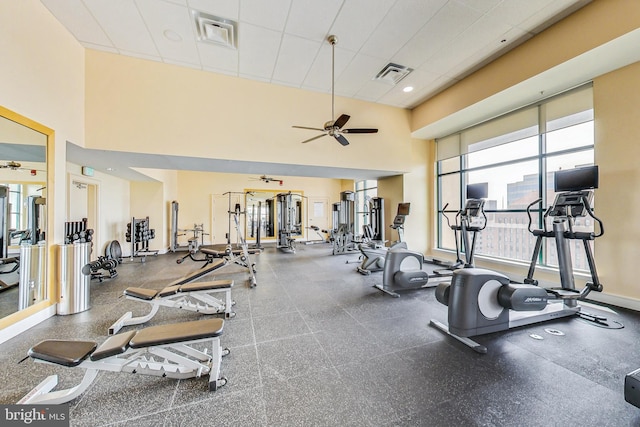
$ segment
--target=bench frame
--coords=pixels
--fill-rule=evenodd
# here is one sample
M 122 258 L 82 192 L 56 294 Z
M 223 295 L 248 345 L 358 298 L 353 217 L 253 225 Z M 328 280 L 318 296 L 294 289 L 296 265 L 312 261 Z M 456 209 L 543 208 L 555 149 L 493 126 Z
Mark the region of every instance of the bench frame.
M 58 375 L 52 375 L 48 377 L 34 388 L 20 400 L 17 404 L 59 404 L 68 402 L 82 394 L 93 382 L 101 371 L 137 373 L 141 374 L 179 379 L 185 379 L 209 375 L 209 390 L 214 391 L 227 383 L 226 378 L 220 376 L 221 358 L 229 353 L 229 349 L 221 349 L 219 335 L 212 337 L 180 342 L 137 348 L 128 347 L 121 353 L 93 362 L 88 354 L 77 366 L 86 370 L 81 383 L 71 388 L 55 391 L 51 391 L 58 385 Z M 59 364 L 35 358 L 36 362 L 61 366 Z
M 145 323 L 153 318 L 161 306 L 206 314 L 215 314 L 224 313 L 227 319 L 235 316 L 235 312 L 232 311 L 232 307 L 235 303 L 231 298 L 231 289 L 234 283 L 232 280 L 228 280 L 229 286 L 193 291 L 184 292 L 181 285 L 173 295 L 161 296 L 163 291 L 159 291 L 153 299 L 146 299 L 139 297 L 128 295 L 125 290 L 125 297 L 130 300 L 148 303 L 152 306 L 151 310 L 146 316 L 133 317 L 133 312 L 127 312 L 109 327 L 108 334 L 111 335 L 118 333 L 123 327 Z M 223 293 L 223 300 L 216 298 L 211 294 Z M 205 284 L 214 282 L 195 282 L 204 286 Z

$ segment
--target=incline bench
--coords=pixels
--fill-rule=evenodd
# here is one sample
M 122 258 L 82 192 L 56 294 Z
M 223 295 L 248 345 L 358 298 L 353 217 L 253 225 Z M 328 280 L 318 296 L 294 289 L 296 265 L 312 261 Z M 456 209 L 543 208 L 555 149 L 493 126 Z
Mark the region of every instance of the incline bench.
M 29 350 L 28 356 L 39 362 L 87 369 L 81 384 L 71 388 L 52 392 L 58 382 L 57 374 L 50 376 L 33 389 L 18 402 L 18 404 L 58 404 L 68 402 L 83 393 L 95 379 L 99 371 L 124 372 L 135 373 L 180 379 L 209 375 L 209 390 L 214 391 L 228 381 L 220 375 L 221 358 L 229 353 L 228 349 L 221 349 L 219 338 L 223 330 L 224 320 L 219 318 L 155 326 L 135 331 L 126 332 L 109 337 L 99 348 L 94 341 L 44 340 Z M 204 351 L 197 349 L 193 344 L 203 344 L 207 347 Z
M 147 303 L 153 305 L 151 310 L 146 316 L 134 317 L 132 312 L 127 312 L 109 328 L 109 335 L 113 335 L 125 326 L 141 324 L 145 323 L 155 316 L 161 306 L 186 310 L 206 314 L 225 313 L 225 318 L 232 318 L 235 314 L 230 310 L 234 303 L 231 299 L 231 289 L 234 284 L 233 280 L 220 280 L 208 282 L 191 282 L 227 264 L 223 259 L 217 262 L 191 273 L 171 283 L 162 290 L 157 290 L 131 287 L 124 290 L 124 296 L 128 299 Z M 223 293 L 223 300 L 213 297 L 218 293 Z

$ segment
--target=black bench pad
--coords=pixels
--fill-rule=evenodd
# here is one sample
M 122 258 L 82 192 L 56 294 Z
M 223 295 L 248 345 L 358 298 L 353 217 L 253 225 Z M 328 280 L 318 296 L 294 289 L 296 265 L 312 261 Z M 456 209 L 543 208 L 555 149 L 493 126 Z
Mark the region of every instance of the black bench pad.
M 201 247 L 199 250 L 206 255 L 209 255 L 215 258 L 221 258 L 227 255 L 239 256 L 243 254 L 243 249 L 232 249 L 230 253 L 228 253 L 224 250 L 220 251 L 215 249 L 203 248 Z M 262 250 L 252 248 L 247 251 L 250 255 L 260 254 Z
M 92 353 L 90 358 L 92 361 L 96 361 L 123 353 L 127 350 L 130 340 L 136 333 L 136 331 L 131 331 L 122 333 L 112 336 L 102 343 L 96 351 Z
M 226 265 L 226 260 L 219 260 L 215 262 L 207 264 L 202 268 L 197 270 L 182 277 L 169 284 L 168 286 L 181 285 L 191 282 L 201 277 Z
M 140 299 L 147 300 L 152 300 L 158 294 L 158 290 L 131 287 L 124 290 L 124 295 Z
M 210 319 L 155 326 L 146 328 L 138 331 L 134 337 L 130 340 L 129 344 L 131 348 L 140 348 L 188 341 L 200 339 L 217 337 L 222 334 L 224 320 L 219 318 Z
M 84 360 L 96 349 L 97 345 L 95 342 L 89 341 L 48 340 L 44 340 L 37 344 L 28 351 L 28 355 L 33 358 L 42 360 L 68 367 L 74 367 L 80 364 Z
M 217 281 L 201 282 L 195 282 L 183 285 L 180 288 L 180 292 L 189 292 L 210 290 L 231 288 L 235 282 L 232 280 L 215 280 Z

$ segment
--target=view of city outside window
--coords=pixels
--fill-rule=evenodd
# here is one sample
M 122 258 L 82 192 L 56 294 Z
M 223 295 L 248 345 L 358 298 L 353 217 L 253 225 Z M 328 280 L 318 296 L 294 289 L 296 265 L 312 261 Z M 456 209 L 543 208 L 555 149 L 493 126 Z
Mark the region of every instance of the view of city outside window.
M 355 203 L 355 226 L 354 234 L 361 234 L 363 225 L 370 224 L 369 203 L 369 199 L 377 196 L 377 180 L 364 180 L 356 182 Z
M 447 216 L 452 226 L 455 222 L 456 212 L 464 205 L 466 184 L 488 183 L 488 196 L 484 204 L 488 222 L 485 229 L 477 235 L 475 253 L 482 256 L 525 262 L 531 261 L 536 239 L 528 230 L 529 220 L 526 209 L 528 205 L 541 198 L 543 203 L 534 204 L 531 210 L 532 229 L 542 228 L 541 218 L 555 199 L 554 184 L 554 172 L 594 164 L 593 108 L 558 116 L 568 102 L 560 108 L 554 104 L 549 107 L 543 103 L 535 107 L 542 123 L 505 133 L 464 145 L 460 155 L 438 161 L 438 180 L 437 184 L 439 199 L 438 248 L 455 250 L 455 234 L 447 222 Z M 582 240 L 570 241 L 574 269 L 589 270 Z M 554 239 L 546 239 L 539 262 L 544 265 L 558 266 Z M 587 218 L 575 218 L 574 231 L 594 231 L 593 219 Z M 550 230 L 552 218 L 546 218 Z M 497 129 L 509 127 L 501 124 Z M 464 141 L 463 131 L 459 140 Z

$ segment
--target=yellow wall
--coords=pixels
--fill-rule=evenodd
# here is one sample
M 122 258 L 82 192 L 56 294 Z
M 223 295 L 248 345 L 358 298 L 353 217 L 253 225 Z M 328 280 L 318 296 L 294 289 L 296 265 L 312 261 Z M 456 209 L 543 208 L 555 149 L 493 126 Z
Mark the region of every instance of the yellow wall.
M 640 210 L 640 162 L 640 95 L 640 62 L 600 77 L 594 81 L 595 139 L 596 143 L 595 158 L 600 170 L 600 188 L 596 192 L 596 213 L 605 223 L 605 235 L 596 242 L 596 256 L 602 281 L 607 293 L 634 298 L 640 300 L 640 286 L 634 266 L 638 262 L 640 235 L 640 224 L 637 220 L 637 214 Z
M 331 117 L 331 95 L 259 82 L 102 52 L 87 50 L 86 55 L 86 145 L 90 148 L 196 157 L 356 168 L 391 171 L 404 171 L 411 153 L 410 114 L 408 110 L 344 98 L 336 98 L 336 114 L 348 113 L 352 117 L 347 127 L 376 127 L 381 130 L 376 134 L 348 136 L 351 144 L 345 148 L 329 136 L 303 145 L 301 141 L 315 135 L 313 131 L 293 129 L 292 125 L 322 127 Z
M 65 170 L 66 152 L 65 140 L 83 142 L 84 124 L 84 50 L 38 0 L 1 1 L 0 4 L 0 55 L 1 60 L 0 73 L 0 105 L 41 124 L 55 131 L 55 138 L 47 153 L 49 170 L 48 197 L 51 201 L 48 222 L 49 266 L 53 266 L 53 244 L 62 243 L 64 231 L 62 224 L 65 216 L 66 178 Z M 32 310 L 26 310 L 0 322 L 0 329 L 6 327 L 17 334 L 22 327 L 7 326 L 15 321 L 22 320 L 22 326 L 27 327 L 32 323 L 24 314 L 32 314 Z M 43 310 L 42 318 L 52 313 L 51 306 Z
M 165 235 L 164 236 L 165 223 L 164 211 L 166 211 L 165 205 L 163 182 L 146 181 L 142 182 L 131 182 L 130 187 L 131 191 L 130 198 L 130 216 L 127 223 L 130 223 L 132 218 L 143 220 L 149 217 L 149 227 L 155 230 L 156 238 L 149 240 L 148 250 L 166 250 Z M 127 243 L 125 239 L 120 243 L 125 254 L 132 255 L 135 250 L 133 243 Z M 143 250 L 143 243 L 139 243 L 137 250 Z

